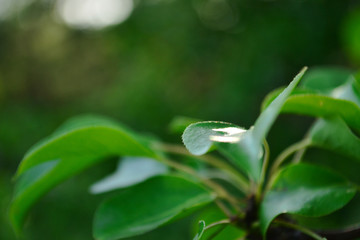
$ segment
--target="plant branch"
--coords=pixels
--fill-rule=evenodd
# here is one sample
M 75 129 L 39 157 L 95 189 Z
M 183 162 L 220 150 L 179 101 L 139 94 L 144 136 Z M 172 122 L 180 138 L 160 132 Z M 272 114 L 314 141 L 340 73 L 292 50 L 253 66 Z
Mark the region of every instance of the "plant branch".
M 213 227 L 220 225 L 227 224 L 231 223 L 231 220 L 229 219 L 223 219 L 225 220 L 221 220 L 213 223 L 205 227 L 205 230 L 207 230 Z
M 268 167 L 270 155 L 270 149 L 268 143 L 265 138 L 264 143 L 264 157 L 262 169 L 260 177 L 260 181 L 259 182 L 257 191 L 256 196 L 256 201 L 259 202 L 261 198 L 263 187 L 265 181 L 266 175 L 266 171 Z
M 281 165 L 289 156 L 298 151 L 304 149 L 310 145 L 311 144 L 311 140 L 308 138 L 304 138 L 304 139 L 290 146 L 283 151 L 275 160 L 270 171 L 270 178 L 266 186 L 265 191 L 268 191 L 272 184 L 275 179 L 275 175 L 277 171 L 278 171 Z
M 227 217 L 230 218 L 234 215 L 233 214 L 229 208 L 219 199 L 216 199 L 215 201 L 216 205 L 220 208 Z
M 290 156 L 294 153 L 309 146 L 311 144 L 311 140 L 308 138 L 306 138 L 290 146 L 283 151 L 275 160 L 270 171 L 270 175 L 274 175 L 283 162 Z
M 189 153 L 187 149 L 184 147 L 180 145 L 172 144 L 166 144 L 162 143 L 160 144 L 156 144 L 155 148 L 156 147 L 161 150 L 165 152 L 177 154 L 194 157 L 218 169 L 220 169 L 226 172 L 229 176 L 232 179 L 236 182 L 239 189 L 246 194 L 250 192 L 249 184 L 248 180 L 242 175 L 234 168 L 233 167 L 222 160 L 210 155 L 196 156 Z
M 280 225 L 297 230 L 313 238 L 313 239 L 320 240 L 326 240 L 326 238 L 321 237 L 321 236 L 314 232 L 309 229 L 305 228 L 306 227 L 301 226 L 291 223 L 279 220 L 275 220 L 274 222 Z
M 294 163 L 299 163 L 303 157 L 306 151 L 306 148 L 305 148 L 298 150 L 294 155 L 294 157 L 292 161 Z
M 303 157 L 306 152 L 306 148 L 305 148 L 298 150 L 294 155 L 294 156 L 292 160 L 293 163 L 299 163 Z M 308 130 L 304 137 L 304 139 L 310 139 L 310 134 L 311 130 L 312 129 Z
M 236 198 L 231 195 L 220 185 L 212 180 L 201 177 L 196 171 L 189 167 L 184 165 L 168 159 L 162 158 L 162 162 L 167 165 L 195 177 L 196 178 L 207 186 L 214 190 L 220 198 L 226 199 L 234 208 L 235 209 L 240 212 L 242 211 L 240 207 L 239 206 L 239 202 Z

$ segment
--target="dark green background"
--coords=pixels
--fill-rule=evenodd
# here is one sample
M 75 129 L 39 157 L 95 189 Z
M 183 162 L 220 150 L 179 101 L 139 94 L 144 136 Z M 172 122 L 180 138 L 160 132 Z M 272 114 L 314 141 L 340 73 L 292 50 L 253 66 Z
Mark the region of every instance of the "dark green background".
M 30 146 L 48 134 L 69 117 L 85 113 L 101 114 L 115 118 L 139 132 L 151 132 L 167 141 L 180 142 L 180 137 L 168 133 L 168 124 L 175 115 L 182 115 L 207 120 L 224 120 L 249 128 L 258 115 L 262 99 L 270 90 L 288 83 L 303 66 L 339 66 L 356 70 L 360 63 L 360 5 L 359 1 L 291 0 L 286 1 L 234 0 L 171 0 L 153 1 L 139 0 L 131 16 L 119 25 L 99 30 L 76 30 L 63 24 L 53 18 L 54 0 L 34 2 L 18 13 L 0 22 L 0 239 L 8 240 L 15 239 L 7 220 L 7 211 L 13 187 L 11 179 L 23 155 Z M 110 172 L 115 166 L 115 159 L 91 169 L 59 186 L 36 205 L 26 225 L 24 239 L 38 240 L 53 239 L 91 239 L 91 227 L 93 213 L 102 196 L 91 196 L 87 189 L 88 185 Z M 281 117 L 270 134 L 270 145 L 275 153 L 288 144 L 301 138 L 310 120 L 286 115 Z M 186 232 L 189 218 L 176 225 L 168 225 L 164 230 L 174 239 L 190 239 Z M 144 239 L 162 239 L 161 230 Z

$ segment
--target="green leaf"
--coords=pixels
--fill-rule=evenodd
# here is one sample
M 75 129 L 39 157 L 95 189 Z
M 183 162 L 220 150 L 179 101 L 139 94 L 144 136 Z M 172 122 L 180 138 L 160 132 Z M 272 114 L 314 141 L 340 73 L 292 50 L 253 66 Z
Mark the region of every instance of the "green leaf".
M 266 136 L 270 129 L 280 112 L 283 106 L 287 99 L 300 81 L 307 69 L 306 66 L 297 74 L 292 82 L 276 97 L 260 115 L 256 121 L 254 125 L 253 133 L 252 134 L 254 138 L 259 144 L 259 149 L 263 140 Z
M 234 124 L 224 122 L 214 121 L 207 121 L 203 122 L 200 122 L 189 125 L 185 130 L 182 137 L 184 144 L 189 151 L 191 153 L 195 155 L 202 155 L 208 152 L 213 146 L 214 142 L 223 141 L 231 141 L 235 142 L 239 141 L 241 136 L 246 130 Z
M 307 115 L 315 117 L 327 117 L 331 116 L 338 115 L 350 126 L 360 131 L 360 110 L 359 106 L 355 103 L 351 101 L 341 99 L 337 99 L 332 97 L 322 95 L 312 94 L 296 94 L 289 97 L 286 102 L 281 111 L 283 113 L 290 113 L 303 115 Z M 271 95 L 266 98 L 267 101 L 271 100 Z M 266 106 L 270 102 L 267 102 L 262 105 Z M 277 94 L 276 92 L 272 92 L 271 94 Z
M 302 83 L 302 87 L 313 90 L 317 91 L 318 94 L 324 95 L 338 99 L 348 100 L 353 102 L 360 106 L 359 89 L 359 85 L 357 79 L 353 76 L 349 70 L 338 68 L 318 68 L 309 72 L 304 79 Z
M 16 231 L 20 231 L 27 213 L 31 206 L 42 196 L 58 184 L 110 156 L 117 156 L 121 155 L 130 156 L 144 156 L 156 159 L 157 155 L 139 138 L 128 130 L 112 121 L 104 118 L 85 116 L 72 119 L 51 136 L 31 148 L 22 161 L 19 167 L 16 175 L 18 182 L 15 195 L 10 206 L 10 216 L 12 224 Z
M 136 184 L 145 180 L 151 177 L 168 172 L 168 167 L 156 160 L 150 158 L 138 157 L 126 157 L 119 161 L 118 166 L 116 170 L 113 174 L 109 175 L 93 184 L 90 188 L 90 193 L 97 194 L 106 192 L 121 188 L 127 187 Z
M 217 145 L 220 151 L 237 165 L 241 169 L 248 173 L 250 177 L 256 181 L 258 181 L 260 177 L 262 161 L 261 162 L 262 152 L 262 144 L 266 136 L 281 110 L 282 107 L 288 97 L 302 78 L 307 68 L 304 68 L 294 79 L 287 88 L 282 91 L 269 105 L 260 115 L 252 128 L 247 131 L 234 125 L 220 122 L 202 122 L 190 125 L 185 131 L 183 135 L 183 140 L 185 145 L 190 152 L 196 155 L 200 155 L 206 153 L 211 147 L 214 142 L 218 142 Z
M 213 122 L 209 121 L 207 122 L 201 122 L 190 125 L 185 131 L 183 135 L 183 141 L 187 149 L 194 155 L 200 155 L 205 153 L 212 149 L 217 148 L 221 153 L 227 157 L 246 173 L 248 173 L 257 166 L 252 165 L 259 163 L 255 161 L 251 161 L 248 150 L 252 150 L 252 142 L 253 138 L 243 139 L 246 134 L 246 130 L 233 124 L 222 122 Z
M 360 194 L 356 194 L 356 196 L 344 207 L 336 211 L 331 214 L 321 217 L 316 218 L 306 217 L 296 217 L 297 222 L 304 226 L 309 227 L 313 229 L 320 230 L 330 230 L 330 232 L 339 231 L 343 231 L 352 230 L 356 229 L 360 227 Z
M 344 84 L 348 80 L 351 75 L 351 71 L 347 69 L 335 67 L 319 67 L 310 69 L 304 77 L 301 86 L 307 89 L 315 90 L 326 95 L 330 95 L 333 90 L 338 87 Z
M 95 238 L 99 240 L 112 240 L 125 238 L 142 234 L 157 228 L 163 225 L 181 214 L 189 213 L 196 208 L 209 203 L 214 200 L 215 196 L 196 183 L 188 181 L 183 178 L 172 176 L 156 176 L 146 181 L 134 186 L 128 188 L 120 192 L 102 203 L 97 210 L 95 216 L 93 229 Z
M 308 136 L 310 140 L 311 147 L 316 147 L 317 149 L 312 149 L 303 161 L 311 162 L 331 168 L 345 176 L 351 181 L 357 184 L 360 184 L 360 177 L 358 171 L 360 164 L 360 140 L 358 136 L 357 137 L 340 117 L 329 117 L 329 118 L 317 120 L 310 130 Z M 319 151 L 318 149 L 325 150 L 327 151 Z
M 202 237 L 205 230 L 205 221 L 201 220 L 200 220 L 198 224 L 198 231 L 196 235 L 193 239 L 194 240 L 200 240 Z
M 360 106 L 360 99 L 357 87 L 357 84 L 354 77 L 352 76 L 351 76 L 348 81 L 344 84 L 336 88 L 331 92 L 330 96 L 331 96 L 338 99 L 342 99 L 354 102 L 357 106 Z
M 35 183 L 43 177 L 50 171 L 58 164 L 60 160 L 51 160 L 53 161 L 49 161 L 36 165 L 37 166 L 31 168 L 21 175 L 16 184 L 14 194 L 14 198 L 17 198 L 22 192 L 33 184 Z
M 354 196 L 356 192 L 356 187 L 350 183 L 340 175 L 327 169 L 312 165 L 301 163 L 303 164 L 291 165 L 283 169 L 276 178 L 272 187 L 266 194 L 260 208 L 260 220 L 261 230 L 264 236 L 268 228 L 273 219 L 282 214 L 287 213 L 310 217 L 317 217 L 329 214 L 345 206 Z
M 353 84 L 355 92 L 356 92 L 359 97 L 360 91 L 360 71 L 356 72 L 353 76 L 354 80 L 354 84 Z
M 349 128 L 343 120 L 339 117 L 333 117 L 331 118 L 321 119 L 316 122 L 311 129 L 309 136 L 311 140 L 311 145 L 336 152 L 357 160 L 360 161 L 360 140 Z
M 292 113 L 326 118 L 330 116 L 339 115 L 345 120 L 348 125 L 359 130 L 360 126 L 360 100 L 358 79 L 350 75 L 347 71 L 335 73 L 340 70 L 334 69 L 332 72 L 329 68 L 328 70 L 318 72 L 320 73 L 310 75 L 308 78 L 305 77 L 303 86 L 307 89 L 296 89 L 286 102 L 282 110 L 283 113 Z M 273 100 L 279 94 L 279 90 L 275 90 L 266 97 L 262 105 L 262 109 L 266 108 Z M 323 77 L 316 76 L 318 75 Z
M 253 127 L 248 131 L 244 135 L 244 136 L 239 143 L 241 151 L 226 151 L 238 159 L 243 159 L 247 166 L 247 170 L 250 176 L 256 181 L 258 181 L 260 177 L 261 169 L 262 144 L 270 129 L 280 112 L 283 106 L 287 99 L 300 81 L 307 69 L 305 66 L 295 77 L 293 81 L 278 95 L 260 115 L 257 119 Z M 230 147 L 230 148 L 234 150 L 234 147 Z

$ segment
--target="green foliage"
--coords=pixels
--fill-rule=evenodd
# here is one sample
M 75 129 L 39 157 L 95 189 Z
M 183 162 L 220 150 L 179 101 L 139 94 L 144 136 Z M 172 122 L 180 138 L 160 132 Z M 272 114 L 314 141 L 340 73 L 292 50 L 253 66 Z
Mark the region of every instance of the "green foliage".
M 360 226 L 360 197 L 358 192 L 355 197 L 344 207 L 341 209 L 323 217 L 315 218 L 299 216 L 296 217 L 297 221 L 303 225 L 317 230 L 328 231 L 344 231 L 344 229 L 358 229 Z
M 214 139 L 225 137 L 230 139 L 232 137 L 236 138 L 241 136 L 245 131 L 245 129 L 239 127 L 233 124 L 222 122 L 198 122 L 200 123 L 195 123 L 188 126 L 183 133 L 182 137 L 184 144 L 189 151 L 191 153 L 195 155 L 202 155 L 208 152 L 213 146 Z M 228 134 L 229 130 L 236 133 L 229 133 Z
M 307 68 L 304 68 L 295 78 L 286 89 L 283 90 L 269 105 L 260 115 L 256 121 L 253 127 L 246 131 L 234 125 L 226 123 L 206 122 L 191 125 L 184 131 L 183 140 L 185 145 L 191 153 L 199 155 L 206 153 L 210 148 L 213 141 L 220 142 L 219 146 L 221 151 L 227 156 L 240 168 L 250 175 L 250 177 L 256 181 L 259 181 L 261 171 L 262 143 L 286 100 L 301 79 Z M 236 144 L 228 144 L 227 142 L 234 143 Z
M 331 94 L 332 91 L 339 86 L 340 86 L 351 76 L 351 72 L 347 69 L 331 67 L 325 68 L 314 68 L 309 70 L 308 74 L 304 77 L 302 81 L 301 86 L 307 89 L 311 89 L 325 94 Z
M 285 167 L 277 176 L 269 191 L 266 194 L 260 208 L 260 220 L 262 233 L 265 233 L 272 220 L 277 216 L 284 213 L 294 214 L 311 217 L 319 217 L 330 213 L 345 206 L 354 196 L 356 192 L 356 187 L 344 178 L 326 169 L 306 164 L 298 164 Z
M 130 186 L 143 181 L 154 176 L 167 173 L 169 171 L 167 166 L 153 159 L 140 157 L 126 157 L 119 161 L 118 166 L 114 174 L 109 175 L 95 183 L 91 186 L 90 191 L 94 194 L 104 193 L 105 192 Z
M 68 178 L 77 174 L 87 168 L 111 156 L 117 155 L 122 156 L 144 156 L 157 158 L 157 154 L 148 147 L 146 143 L 128 130 L 117 124 L 116 123 L 104 118 L 86 116 L 73 119 L 66 123 L 48 138 L 42 141 L 29 150 L 22 161 L 16 174 L 18 181 L 15 192 L 14 198 L 11 205 L 10 214 L 12 223 L 18 232 L 23 224 L 25 216 L 29 208 L 42 196 L 51 189 Z
M 313 70 L 305 74 L 305 67 L 287 87 L 269 94 L 264 101 L 262 111 L 252 127 L 247 130 L 230 123 L 211 121 L 193 123 L 193 119 L 184 118 L 178 119 L 172 124 L 175 133 L 187 126 L 182 136 L 185 147 L 165 143 L 133 132 L 111 120 L 97 117 L 82 117 L 71 120 L 49 137 L 33 147 L 25 156 L 16 174 L 17 185 L 11 207 L 10 216 L 15 229 L 20 230 L 28 211 L 37 200 L 61 182 L 112 156 L 125 156 L 116 172 L 92 186 L 92 192 L 110 195 L 100 205 L 95 215 L 93 229 L 94 239 L 113 240 L 127 238 L 147 233 L 166 224 L 170 224 L 187 215 L 199 213 L 199 217 L 192 215 L 198 225 L 193 240 L 222 239 L 273 239 L 283 227 L 293 229 L 286 233 L 287 240 L 300 231 L 316 240 L 334 234 L 333 229 L 339 230 L 339 237 L 349 236 L 348 229 L 360 228 L 359 181 L 354 178 L 352 166 L 360 165 L 360 139 L 352 130 L 360 131 L 360 99 L 358 79 L 351 75 L 348 70 L 327 68 Z M 317 118 L 303 139 L 287 148 L 275 158 L 271 160 L 266 137 L 280 112 L 312 116 Z M 322 161 L 309 161 L 305 150 L 310 147 L 332 152 L 344 157 L 341 162 L 327 159 L 324 152 L 321 156 Z M 300 88 L 295 89 L 303 76 L 305 80 Z M 226 159 L 219 157 L 214 151 L 220 152 Z M 293 153 L 294 159 L 286 161 Z M 195 168 L 193 162 L 198 163 Z
M 99 207 L 95 215 L 94 224 L 94 238 L 101 240 L 120 239 L 139 235 L 150 231 L 168 222 L 178 215 L 188 214 L 193 209 L 209 203 L 214 199 L 214 195 L 197 184 L 181 178 L 172 176 L 158 176 L 120 192 L 103 202 Z
M 226 224 L 227 217 L 224 213 L 219 207 L 215 205 L 211 205 L 199 213 L 197 220 L 199 222 L 199 226 L 197 226 L 197 235 L 194 237 L 198 236 L 201 229 L 201 222 L 207 223 L 205 227 L 202 231 L 201 239 L 205 240 L 211 238 L 211 236 L 213 240 L 220 240 L 224 239 L 231 240 L 236 240 L 246 235 L 245 234 L 244 230 L 232 224 Z
M 316 122 L 311 129 L 309 133 L 309 137 L 311 140 L 311 145 L 317 147 L 330 150 L 342 154 L 358 161 L 360 161 L 360 140 L 351 130 L 346 124 L 340 117 L 332 117 L 325 119 L 321 119 Z

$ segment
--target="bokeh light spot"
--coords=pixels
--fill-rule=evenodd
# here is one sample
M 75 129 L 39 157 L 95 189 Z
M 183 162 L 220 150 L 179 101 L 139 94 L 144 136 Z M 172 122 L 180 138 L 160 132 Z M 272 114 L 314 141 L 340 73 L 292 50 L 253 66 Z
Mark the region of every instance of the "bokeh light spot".
M 57 12 L 61 19 L 68 25 L 75 28 L 86 29 L 101 29 L 105 27 L 118 24 L 126 20 L 130 16 L 134 6 L 133 0 L 65 0 L 58 0 L 57 5 Z

